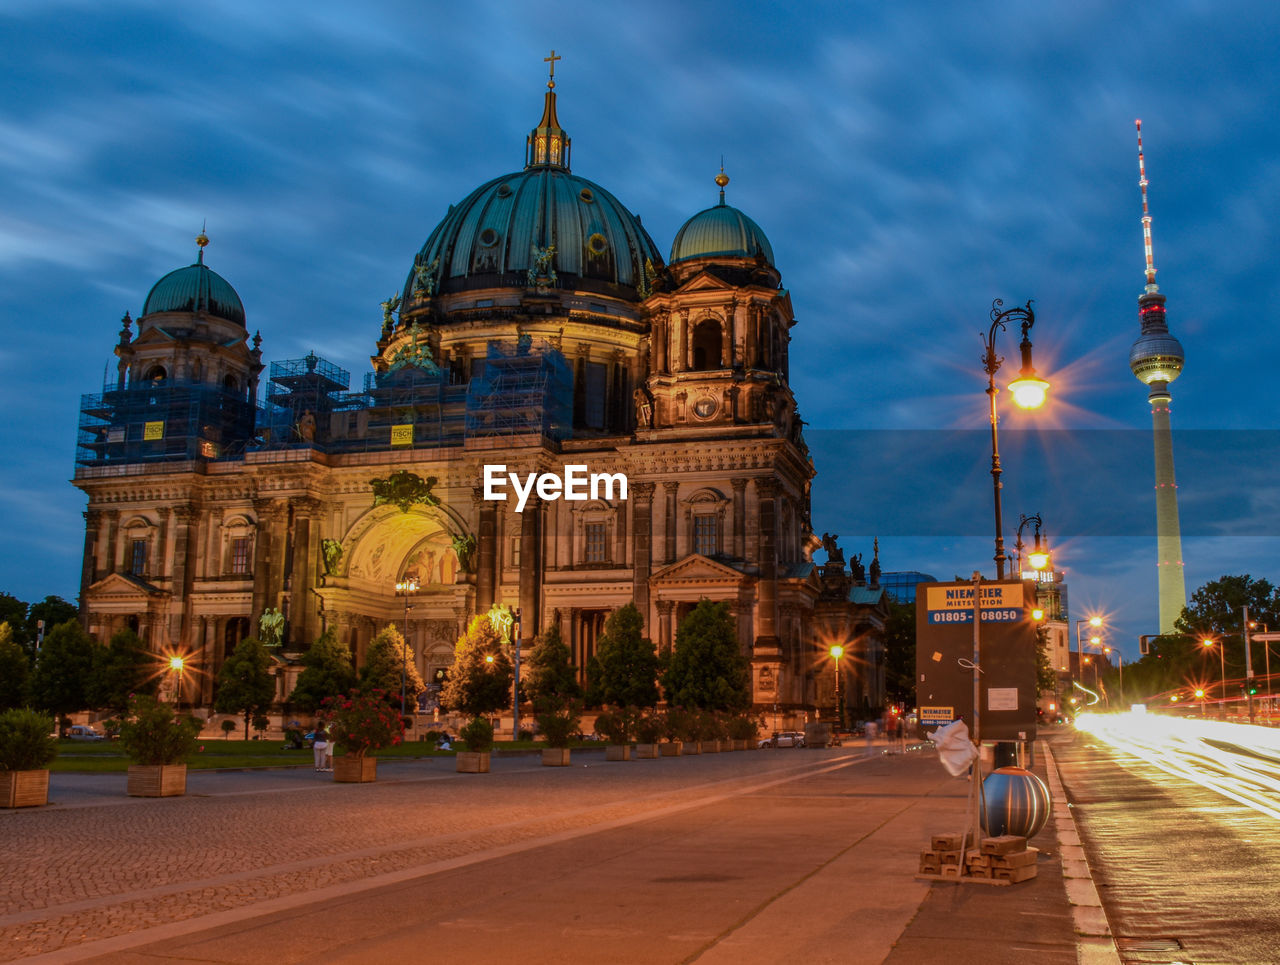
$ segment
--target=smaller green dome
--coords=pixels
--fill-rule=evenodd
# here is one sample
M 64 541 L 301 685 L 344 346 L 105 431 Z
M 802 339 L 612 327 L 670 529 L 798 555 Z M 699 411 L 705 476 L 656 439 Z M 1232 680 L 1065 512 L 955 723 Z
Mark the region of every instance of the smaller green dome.
M 238 294 L 226 280 L 203 264 L 203 251 L 201 251 L 197 263 L 170 272 L 155 283 L 145 301 L 142 316 L 163 312 L 202 312 L 245 326 L 245 310 Z
M 774 258 L 771 246 L 765 234 L 755 222 L 741 211 L 724 203 L 723 196 L 720 203 L 693 216 L 678 230 L 673 243 L 669 265 L 687 259 L 717 257 L 752 258 L 761 253 L 768 264 L 774 267 Z

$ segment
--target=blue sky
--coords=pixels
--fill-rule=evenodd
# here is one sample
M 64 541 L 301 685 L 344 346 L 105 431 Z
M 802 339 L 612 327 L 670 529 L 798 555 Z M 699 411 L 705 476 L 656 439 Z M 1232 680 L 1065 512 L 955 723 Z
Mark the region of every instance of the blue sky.
M 1042 513 L 1070 582 L 1072 608 L 1111 612 L 1120 644 L 1154 628 L 1156 608 L 1149 406 L 1127 366 L 1143 266 L 1133 118 L 1143 117 L 1159 283 L 1189 361 L 1172 392 L 1188 590 L 1230 571 L 1280 579 L 1280 494 L 1273 394 L 1280 174 L 1276 62 L 1280 10 L 1267 2 L 870 4 L 363 3 L 92 3 L 8 2 L 0 17 L 0 261 L 0 392 L 7 417 L 0 426 L 0 588 L 27 599 L 77 592 L 84 498 L 69 484 L 80 393 L 98 391 L 124 311 L 137 315 L 153 281 L 194 258 L 193 237 L 208 219 L 208 263 L 237 287 L 269 360 L 316 352 L 362 376 L 381 322 L 379 302 L 401 288 L 414 254 L 447 209 L 483 180 L 522 166 L 525 133 L 539 119 L 548 50 L 558 50 L 559 117 L 573 139 L 574 172 L 604 185 L 635 212 L 664 251 L 684 219 L 716 200 L 713 178 L 723 154 L 730 200 L 764 227 L 796 309 L 791 377 L 817 459 L 813 524 L 860 553 L 879 535 L 885 569 L 920 569 L 944 578 L 991 567 L 991 499 L 980 337 L 993 298 L 1036 304 L 1036 366 L 1054 381 L 1052 405 L 1033 419 L 1006 411 L 1005 532 L 1025 513 Z M 999 353 L 1016 359 L 1016 337 L 1003 335 Z

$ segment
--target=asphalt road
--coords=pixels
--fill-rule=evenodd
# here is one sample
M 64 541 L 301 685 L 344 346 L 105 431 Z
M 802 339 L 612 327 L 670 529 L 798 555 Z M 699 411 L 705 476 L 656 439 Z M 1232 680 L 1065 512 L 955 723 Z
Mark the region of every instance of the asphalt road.
M 1181 730 L 1169 736 L 1134 728 L 1142 722 L 1117 723 L 1111 733 L 1102 736 L 1080 733 L 1073 742 L 1054 743 L 1054 753 L 1112 930 L 1125 962 L 1235 963 L 1261 965 L 1280 962 L 1280 791 L 1275 786 L 1275 730 L 1250 737 L 1247 730 Z

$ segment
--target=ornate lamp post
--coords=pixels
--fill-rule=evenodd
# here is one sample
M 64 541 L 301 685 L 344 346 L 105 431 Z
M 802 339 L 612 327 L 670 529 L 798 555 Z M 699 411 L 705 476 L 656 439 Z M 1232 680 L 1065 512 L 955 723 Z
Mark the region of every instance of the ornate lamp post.
M 168 667 L 175 675 L 175 686 L 174 707 L 181 707 L 183 691 L 183 672 L 185 668 L 185 659 L 180 655 L 172 655 L 168 661 Z
M 400 704 L 400 713 L 402 720 L 406 712 L 407 660 L 409 645 L 409 634 L 408 621 L 411 608 L 411 596 L 418 591 L 419 585 L 416 579 L 409 579 L 396 584 L 396 592 L 404 597 L 403 645 L 402 654 L 402 674 Z
M 1221 686 L 1222 698 L 1220 716 L 1225 720 L 1226 714 L 1226 700 L 1227 696 L 1225 680 L 1225 639 L 1220 641 L 1215 642 L 1212 638 L 1204 637 L 1200 642 L 1206 653 L 1216 645 L 1219 651 L 1220 659 Z
M 1031 299 L 1023 306 L 1001 311 L 1002 299 L 995 299 L 990 313 L 991 325 L 984 342 L 983 366 L 987 373 L 992 445 L 992 461 L 991 474 L 993 479 L 995 526 L 995 559 L 998 579 L 1005 579 L 1005 556 L 1001 506 L 1002 472 L 998 447 L 998 421 L 995 376 L 1005 359 L 994 353 L 994 339 L 997 329 L 1005 329 L 1009 319 L 1020 320 L 1022 338 L 1020 345 L 1022 367 L 1018 378 L 1009 384 L 1015 404 L 1022 408 L 1037 408 L 1044 403 L 1050 383 L 1037 376 L 1032 363 L 1032 344 L 1028 336 L 1035 320 Z
M 829 652 L 834 662 L 835 676 L 835 696 L 837 708 L 837 728 L 844 728 L 844 708 L 841 687 L 840 659 L 844 654 L 844 647 L 838 644 L 830 647 Z

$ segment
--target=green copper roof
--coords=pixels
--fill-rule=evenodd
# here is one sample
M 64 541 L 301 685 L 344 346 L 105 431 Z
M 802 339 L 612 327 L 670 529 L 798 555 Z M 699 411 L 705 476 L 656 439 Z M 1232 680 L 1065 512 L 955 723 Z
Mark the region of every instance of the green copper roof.
M 238 294 L 226 280 L 203 264 L 203 251 L 196 263 L 169 273 L 156 282 L 147 297 L 142 312 L 143 316 L 159 312 L 202 312 L 245 326 L 245 312 Z
M 535 266 L 535 250 L 555 245 L 550 267 L 569 285 L 606 290 L 623 297 L 639 298 L 636 288 L 642 284 L 645 261 L 661 264 L 661 255 L 636 216 L 604 188 L 559 166 L 538 165 L 485 182 L 452 208 L 428 238 L 415 259 L 403 293 L 407 304 L 421 284 L 432 294 L 481 287 L 528 287 L 526 273 Z
M 719 257 L 754 257 L 758 253 L 762 254 L 769 265 L 774 266 L 774 257 L 770 243 L 761 229 L 753 220 L 737 209 L 724 203 L 723 198 L 720 203 L 693 216 L 677 233 L 671 251 L 670 263 L 696 258 Z

